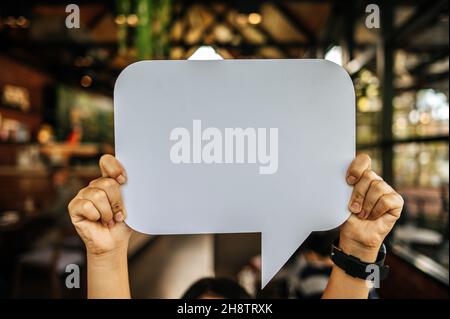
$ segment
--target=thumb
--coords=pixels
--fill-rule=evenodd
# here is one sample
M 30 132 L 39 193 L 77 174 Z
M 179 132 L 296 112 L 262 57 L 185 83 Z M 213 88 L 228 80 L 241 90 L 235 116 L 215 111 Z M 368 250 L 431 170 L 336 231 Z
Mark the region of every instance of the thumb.
M 125 170 L 121 164 L 114 156 L 108 154 L 101 156 L 99 163 L 100 169 L 103 177 L 107 177 L 115 179 L 119 184 L 123 184 L 126 183 L 127 179 L 126 171 Z

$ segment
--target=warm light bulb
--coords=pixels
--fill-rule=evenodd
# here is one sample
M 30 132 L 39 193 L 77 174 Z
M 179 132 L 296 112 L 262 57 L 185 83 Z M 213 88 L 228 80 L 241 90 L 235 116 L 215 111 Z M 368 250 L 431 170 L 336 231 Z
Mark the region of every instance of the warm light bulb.
M 86 88 L 91 86 L 92 82 L 92 78 L 88 75 L 85 75 L 81 78 L 80 82 L 81 86 L 85 87 Z
M 187 59 L 190 60 L 223 60 L 223 57 L 218 54 L 213 47 L 209 46 L 201 46 Z
M 118 15 L 115 19 L 115 23 L 119 25 L 121 25 L 125 23 L 126 23 L 127 19 L 125 16 L 126 15 L 120 14 L 122 15 Z
M 255 13 L 250 13 L 248 16 L 248 22 L 251 24 L 255 25 L 260 24 L 262 20 L 262 16 L 258 13 L 253 12 Z
M 135 27 L 138 23 L 139 20 L 137 15 L 133 14 L 132 14 L 127 17 L 127 24 L 133 27 Z

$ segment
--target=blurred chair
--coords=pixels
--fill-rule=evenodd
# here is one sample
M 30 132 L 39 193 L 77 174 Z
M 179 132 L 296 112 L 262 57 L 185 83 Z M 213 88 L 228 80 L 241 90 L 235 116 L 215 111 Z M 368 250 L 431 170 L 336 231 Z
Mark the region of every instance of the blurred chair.
M 42 247 L 36 248 L 19 256 L 14 277 L 13 298 L 20 298 L 24 282 L 23 279 L 28 272 L 42 274 L 46 273 L 50 283 L 50 294 L 52 298 L 62 298 L 61 281 L 62 275 L 66 274 L 66 266 L 70 264 L 75 264 L 79 266 L 83 266 L 85 261 L 83 246 L 79 238 L 74 234 L 73 229 L 58 231 L 58 237 L 55 243 Z

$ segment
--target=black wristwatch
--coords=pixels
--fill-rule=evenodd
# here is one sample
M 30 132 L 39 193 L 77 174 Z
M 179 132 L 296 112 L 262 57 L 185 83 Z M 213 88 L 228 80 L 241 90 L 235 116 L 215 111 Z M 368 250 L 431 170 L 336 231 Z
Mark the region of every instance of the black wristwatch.
M 349 275 L 353 277 L 362 279 L 366 280 L 373 271 L 373 267 L 369 267 L 372 265 L 378 266 L 379 272 L 380 280 L 384 280 L 388 276 L 389 272 L 389 266 L 384 264 L 386 256 L 386 246 L 382 244 L 376 260 L 374 263 L 367 263 L 362 261 L 358 258 L 354 256 L 345 254 L 338 246 L 339 238 L 332 245 L 331 258 L 335 265 L 343 270 Z

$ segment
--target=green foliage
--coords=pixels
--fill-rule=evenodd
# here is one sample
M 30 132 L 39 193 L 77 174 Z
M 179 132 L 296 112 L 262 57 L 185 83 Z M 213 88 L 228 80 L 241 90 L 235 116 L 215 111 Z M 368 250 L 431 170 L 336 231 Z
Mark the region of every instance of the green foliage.
M 168 30 L 170 26 L 172 0 L 117 0 L 117 11 L 119 16 L 127 17 L 131 14 L 136 14 L 138 20 L 134 34 L 126 23 L 119 24 L 119 53 L 126 54 L 128 39 L 132 33 L 133 44 L 137 50 L 139 60 L 140 59 L 165 58 L 168 54 L 169 42 Z

